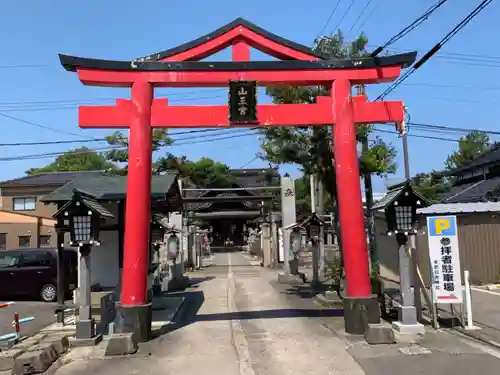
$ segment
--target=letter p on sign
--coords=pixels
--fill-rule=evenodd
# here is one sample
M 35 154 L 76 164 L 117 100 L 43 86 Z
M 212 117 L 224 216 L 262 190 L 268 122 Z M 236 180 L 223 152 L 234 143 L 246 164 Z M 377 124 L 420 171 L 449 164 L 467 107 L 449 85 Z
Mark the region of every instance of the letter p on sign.
M 432 236 L 456 236 L 456 216 L 435 216 L 433 217 L 428 217 L 427 220 L 429 235 Z
M 445 231 L 450 228 L 451 224 L 449 219 L 436 219 L 435 222 L 435 231 L 437 235 L 440 235 Z

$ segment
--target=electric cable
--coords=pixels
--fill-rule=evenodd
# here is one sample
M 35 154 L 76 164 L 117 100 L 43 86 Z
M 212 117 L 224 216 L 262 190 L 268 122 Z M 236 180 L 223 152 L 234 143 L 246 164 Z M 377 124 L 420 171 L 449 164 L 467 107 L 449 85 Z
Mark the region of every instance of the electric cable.
M 373 0 L 368 0 L 365 6 L 356 19 L 352 25 L 348 32 L 348 34 L 350 34 L 354 27 L 360 19 L 362 17 Z
M 376 48 L 371 54 L 372 57 L 375 57 L 383 51 L 387 47 L 393 44 L 414 30 L 423 23 L 438 9 L 445 4 L 449 0 L 440 0 L 435 4 L 430 7 L 420 16 L 409 25 L 395 35 L 382 45 Z
M 191 141 L 188 140 L 170 145 L 167 147 L 172 147 L 184 145 L 188 145 L 200 143 L 220 141 L 222 140 L 233 139 L 256 135 L 260 134 L 258 130 L 253 130 L 243 134 L 237 134 L 223 137 Z M 66 151 L 64 152 L 57 152 L 36 154 L 24 155 L 0 158 L 0 161 L 11 161 L 26 160 L 50 158 L 64 155 L 72 151 Z M 416 138 L 436 140 L 442 141 L 459 142 L 461 139 L 456 139 L 444 137 L 431 136 L 415 134 L 408 134 L 408 136 Z M 126 149 L 126 146 L 114 146 L 116 147 L 109 146 L 107 147 L 82 150 L 81 153 L 98 152 L 108 151 L 116 149 Z M 398 132 L 380 129 L 372 129 L 376 132 L 398 135 Z M 257 159 L 259 157 L 254 157 L 249 163 Z M 78 154 L 78 149 L 73 153 Z
M 337 9 L 339 5 L 341 0 L 337 0 L 336 4 L 333 9 L 329 15 L 329 16 L 321 31 L 318 33 L 316 39 L 315 37 L 315 42 L 323 35 L 329 24 Z
M 349 6 L 343 15 L 340 20 L 337 24 L 335 28 L 333 28 L 331 34 L 334 34 L 341 24 L 356 1 L 357 0 L 352 0 Z
M 483 0 L 480 4 L 459 23 L 432 48 L 409 69 L 401 76 L 388 88 L 375 99 L 375 101 L 380 100 L 384 98 L 393 91 L 428 61 L 447 43 L 455 36 L 483 10 L 494 0 Z
M 377 3 L 375 6 L 365 19 L 360 25 L 357 29 L 356 33 L 358 33 L 363 30 L 362 29 L 373 16 L 378 9 L 380 4 L 381 3 Z
M 69 153 L 76 154 L 85 154 L 91 152 L 100 152 L 109 151 L 117 149 L 127 149 L 127 147 L 122 145 L 117 145 L 115 146 L 110 146 L 99 148 L 88 149 L 79 151 L 80 150 L 67 150 L 63 152 L 56 152 L 33 154 L 23 155 L 8 157 L 0 157 L 0 161 L 13 161 L 24 160 L 39 159 L 55 157 L 64 155 Z M 179 142 L 168 146 L 168 147 L 172 147 L 195 144 L 208 142 L 212 142 L 224 140 L 245 137 L 260 134 L 255 131 L 253 132 L 249 132 L 242 134 L 238 134 L 232 135 L 216 138 L 205 139 L 192 141 L 187 139 L 183 142 Z

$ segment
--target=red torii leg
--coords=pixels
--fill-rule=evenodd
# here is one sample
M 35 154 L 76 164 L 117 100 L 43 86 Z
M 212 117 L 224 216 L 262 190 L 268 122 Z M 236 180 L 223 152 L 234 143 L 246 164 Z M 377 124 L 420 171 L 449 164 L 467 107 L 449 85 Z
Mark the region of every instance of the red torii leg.
M 333 112 L 336 118 L 333 130 L 334 157 L 339 210 L 342 245 L 347 288 L 347 295 L 344 299 L 344 321 L 346 332 L 364 334 L 366 322 L 371 323 L 380 323 L 380 313 L 377 296 L 372 294 L 365 228 L 364 213 L 362 202 L 357 148 L 355 118 L 355 101 L 352 97 L 352 89 L 350 80 L 336 80 L 332 86 L 331 93 L 333 104 Z M 358 113 L 361 118 L 365 114 Z M 371 108 L 365 106 L 365 111 Z
M 124 323 L 121 329 L 127 331 L 128 324 L 151 324 L 151 311 L 147 298 L 147 281 L 149 258 L 149 252 L 148 245 L 150 236 L 151 206 L 150 200 L 151 194 L 152 164 L 152 140 L 151 111 L 154 93 L 152 85 L 146 81 L 134 82 L 131 90 L 132 98 L 128 110 L 130 127 L 126 209 L 125 214 L 125 232 L 121 300 L 122 306 L 120 313 Z M 149 335 L 150 329 L 132 330 Z M 138 341 L 148 341 L 151 337 L 138 337 Z

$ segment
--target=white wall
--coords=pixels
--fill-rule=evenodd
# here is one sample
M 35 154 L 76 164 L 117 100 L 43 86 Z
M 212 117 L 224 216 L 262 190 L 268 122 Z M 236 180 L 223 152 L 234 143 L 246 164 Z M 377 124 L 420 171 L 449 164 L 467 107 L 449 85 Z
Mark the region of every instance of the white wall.
M 101 287 L 112 288 L 116 287 L 120 281 L 118 235 L 118 231 L 101 231 L 100 236 L 101 246 L 93 246 L 91 254 L 91 284 L 99 283 Z

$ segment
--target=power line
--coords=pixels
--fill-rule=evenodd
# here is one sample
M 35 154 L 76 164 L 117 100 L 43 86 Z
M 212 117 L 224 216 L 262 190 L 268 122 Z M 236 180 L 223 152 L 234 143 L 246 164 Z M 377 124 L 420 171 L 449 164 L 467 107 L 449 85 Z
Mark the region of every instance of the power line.
M 357 0 L 352 0 L 349 6 L 334 29 L 333 28 L 332 35 L 337 30 L 344 19 L 356 1 Z
M 337 0 L 337 2 L 330 14 L 321 31 L 320 31 L 315 39 L 317 39 L 323 35 L 330 22 L 338 7 L 340 3 L 340 0 Z
M 20 68 L 40 68 L 49 67 L 52 65 L 44 64 L 37 64 L 39 65 L 33 64 L 13 64 L 11 65 L 0 65 L 0 69 Z
M 354 27 L 360 19 L 362 17 L 373 0 L 368 0 L 365 6 L 356 19 L 352 25 L 348 32 L 348 34 L 350 34 Z
M 179 142 L 168 146 L 171 147 L 195 144 L 200 143 L 212 142 L 230 139 L 252 136 L 257 135 L 259 131 L 247 131 L 247 133 L 242 134 L 238 134 L 227 136 L 215 138 L 199 140 L 195 141 L 187 140 L 187 138 L 185 142 Z M 23 155 L 8 157 L 0 158 L 0 161 L 13 161 L 26 160 L 39 159 L 50 158 L 64 155 L 71 151 L 65 151 L 63 152 L 58 152 L 44 153 Z M 85 154 L 92 152 L 103 152 L 119 149 L 125 150 L 126 146 L 118 145 L 120 146 L 110 146 L 101 148 L 97 148 L 84 150 L 73 150 L 72 155 Z
M 241 166 L 240 167 L 239 169 L 242 169 L 250 164 L 256 160 L 259 159 L 259 155 L 257 155 L 249 161 L 245 163 Z
M 429 8 L 420 16 L 409 25 L 395 35 L 391 38 L 385 43 L 377 48 L 372 52 L 371 56 L 374 57 L 381 53 L 385 48 L 391 45 L 410 33 L 410 32 L 414 30 L 423 23 L 438 9 L 449 0 L 440 0 Z
M 17 142 L 9 143 L 0 143 L 0 147 L 19 146 L 30 146 L 45 145 L 68 144 L 82 143 L 93 142 L 104 142 L 108 140 L 105 138 L 93 138 L 85 140 L 68 140 L 46 141 Z M 190 134 L 209 133 L 216 132 L 239 131 L 248 130 L 243 128 L 238 129 L 226 127 L 222 128 L 199 129 L 195 130 L 177 132 L 173 133 L 169 133 L 169 136 L 174 136 Z M 195 136 L 197 135 L 178 139 L 176 140 L 183 140 L 197 138 L 203 138 L 207 136 Z M 220 135 L 218 134 L 207 134 L 209 136 Z
M 17 111 L 23 111 L 27 112 L 31 111 L 46 110 L 71 109 L 75 109 L 79 107 L 78 105 L 69 107 L 66 100 L 51 100 L 53 101 L 39 102 L 52 105 L 53 106 L 41 107 L 30 107 L 33 102 L 28 101 L 26 102 L 18 102 L 0 103 L 0 112 L 8 112 L 12 110 Z M 500 90 L 500 86 L 485 86 L 463 85 L 456 85 L 429 83 L 421 82 L 423 83 L 404 83 L 405 86 L 442 88 L 455 88 L 474 89 L 488 91 L 496 91 Z M 95 98 L 91 99 L 71 100 L 76 104 L 100 105 L 99 101 L 109 100 L 115 101 L 117 98 Z M 14 110 L 7 106 L 7 110 L 2 108 L 3 105 L 14 106 Z M 205 98 L 206 97 L 193 97 L 187 99 L 192 100 Z M 221 97 L 224 95 L 219 95 L 215 96 L 211 96 L 210 98 L 215 97 Z M 64 104 L 61 106 L 57 106 L 57 104 Z M 500 60 L 498 66 L 500 68 Z M 445 99 L 449 101 L 453 99 Z M 171 102 L 177 100 L 170 100 Z M 87 103 L 81 103 L 85 101 Z
M 377 3 L 370 13 L 369 14 L 365 19 L 360 25 L 357 29 L 356 33 L 357 33 L 363 30 L 362 29 L 372 17 L 375 13 L 379 7 L 380 3 Z
M 84 138 L 90 138 L 86 136 L 85 135 L 73 133 L 58 129 L 48 126 L 39 124 L 31 121 L 26 120 L 0 112 L 0 116 L 8 119 L 16 121 L 33 126 L 44 129 L 60 133 L 79 137 Z
M 397 87 L 422 66 L 444 46 L 448 42 L 456 35 L 469 23 L 484 9 L 493 1 L 491 0 L 483 0 L 475 9 L 458 24 L 443 38 L 421 58 L 409 69 L 401 76 L 387 89 L 374 100 L 376 101 L 382 99 L 396 89 Z
M 219 128 L 199 129 L 169 133 L 170 136 L 187 135 L 195 134 L 192 136 L 174 139 L 174 145 L 180 144 L 177 141 L 182 141 L 196 139 L 203 139 L 227 134 L 228 133 L 238 133 L 257 130 L 259 129 L 258 127 L 248 128 L 228 128 Z M 414 128 L 430 131 L 443 131 L 463 133 L 468 133 L 474 131 L 480 131 L 490 135 L 500 135 L 500 132 L 481 129 L 464 128 L 448 126 L 409 122 L 408 125 L 410 125 Z M 0 147 L 19 146 L 33 146 L 44 145 L 67 144 L 74 144 L 90 142 L 102 142 L 106 141 L 106 138 L 93 138 L 95 139 L 83 140 L 69 140 L 47 141 L 16 142 L 10 143 L 0 143 Z M 214 132 L 219 132 L 216 134 L 212 133 Z

